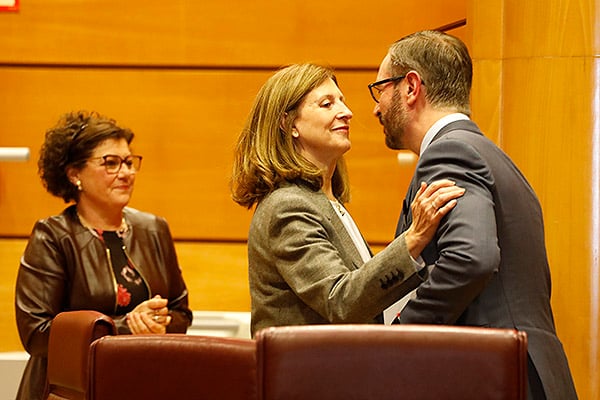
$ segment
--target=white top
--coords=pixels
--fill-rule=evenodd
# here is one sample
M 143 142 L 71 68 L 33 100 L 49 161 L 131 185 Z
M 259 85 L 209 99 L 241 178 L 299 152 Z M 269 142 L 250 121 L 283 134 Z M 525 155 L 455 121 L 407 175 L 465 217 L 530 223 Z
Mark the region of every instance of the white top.
M 360 254 L 364 263 L 371 259 L 371 255 L 369 250 L 357 226 L 353 220 L 349 213 L 339 202 L 330 200 L 330 202 L 337 215 L 338 215 L 347 231 L 354 243 L 356 248 Z
M 341 220 L 348 233 L 352 239 L 364 262 L 366 262 L 371 259 L 370 252 L 357 226 L 351 217 L 349 213 L 339 202 L 330 200 L 333 208 Z M 411 292 L 388 308 L 383 313 L 384 319 L 384 323 L 389 325 L 396 316 L 411 298 L 416 297 L 416 289 Z M 418 270 L 424 266 L 423 265 L 411 258 Z

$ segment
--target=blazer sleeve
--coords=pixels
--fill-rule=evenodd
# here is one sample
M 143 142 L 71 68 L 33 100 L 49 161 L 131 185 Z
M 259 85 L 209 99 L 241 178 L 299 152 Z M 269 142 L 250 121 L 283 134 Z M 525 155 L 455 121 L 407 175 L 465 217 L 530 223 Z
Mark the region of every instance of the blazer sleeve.
M 156 218 L 160 223 L 161 229 L 159 229 L 161 246 L 163 248 L 166 270 L 164 273 L 167 277 L 168 285 L 168 307 L 172 320 L 167 329 L 167 333 L 185 333 L 192 322 L 192 313 L 188 304 L 188 293 L 178 261 L 174 244 L 167 221 L 161 218 Z
M 21 260 L 17 277 L 15 289 L 15 309 L 17 326 L 21 341 L 26 351 L 30 354 L 36 356 L 46 356 L 52 318 L 62 311 L 65 297 L 67 274 L 64 268 L 65 260 L 57 238 L 51 228 L 42 221 L 38 221 L 35 225 Z
M 174 244 L 168 223 L 164 218 L 149 213 L 128 209 L 133 231 L 130 237 L 130 256 L 148 283 L 151 296 L 159 295 L 169 301 L 167 305 L 172 321 L 167 327 L 167 333 L 185 333 L 192 320 L 192 314 L 188 302 L 188 292 L 178 260 Z M 124 317 L 115 317 L 115 322 L 119 328 L 119 333 L 131 333 Z
M 355 246 L 343 240 L 331 219 L 337 217 L 332 209 L 330 214 L 322 212 L 329 207 L 327 199 L 323 201 L 324 205 L 302 196 L 288 194 L 274 198 L 267 204 L 268 212 L 255 215 L 261 221 L 255 221 L 253 235 L 262 244 L 260 257 L 272 258 L 268 263 L 275 266 L 278 274 L 298 297 L 311 308 L 331 323 L 372 322 L 374 317 L 418 285 L 421 281 L 415 265 L 408 252 L 403 236 L 396 239 L 385 249 L 364 264 L 360 261 L 350 261 L 348 246 Z M 340 221 L 339 227 L 344 228 Z
M 454 324 L 468 306 L 483 290 L 498 268 L 500 261 L 500 252 L 497 235 L 494 198 L 494 178 L 488 165 L 475 148 L 461 140 L 443 137 L 431 143 L 420 159 L 416 173 L 418 181 L 432 182 L 438 179 L 446 178 L 455 181 L 457 185 L 465 188 L 466 192 L 458 201 L 457 206 L 443 218 L 434 239 L 421 254 L 428 264 L 434 263 L 427 279 L 417 290 L 416 297 L 408 303 L 401 313 L 400 323 L 445 324 Z

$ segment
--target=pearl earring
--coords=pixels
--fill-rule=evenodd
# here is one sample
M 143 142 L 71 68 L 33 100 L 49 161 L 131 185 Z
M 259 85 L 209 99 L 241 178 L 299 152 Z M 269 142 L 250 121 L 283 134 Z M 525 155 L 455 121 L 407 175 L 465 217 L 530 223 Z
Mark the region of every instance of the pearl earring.
M 82 184 L 80 180 L 77 180 L 76 183 L 77 189 L 80 191 L 84 190 L 82 188 Z

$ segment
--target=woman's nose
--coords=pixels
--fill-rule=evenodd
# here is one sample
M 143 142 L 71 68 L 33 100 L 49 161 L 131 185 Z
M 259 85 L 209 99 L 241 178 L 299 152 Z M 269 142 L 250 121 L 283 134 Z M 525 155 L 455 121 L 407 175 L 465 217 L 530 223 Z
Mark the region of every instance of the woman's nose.
M 339 117 L 342 119 L 351 119 L 353 116 L 353 114 L 351 110 L 345 105 L 344 105 L 340 113 Z

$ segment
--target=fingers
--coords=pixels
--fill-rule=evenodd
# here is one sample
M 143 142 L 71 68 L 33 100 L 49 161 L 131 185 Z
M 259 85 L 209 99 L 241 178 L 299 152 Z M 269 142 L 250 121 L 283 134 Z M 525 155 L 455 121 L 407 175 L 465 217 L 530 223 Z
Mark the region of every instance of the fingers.
M 431 205 L 432 203 L 433 208 L 437 210 L 442 208 L 451 201 L 454 200 L 453 207 L 456 203 L 455 199 L 461 196 L 465 193 L 465 189 L 457 187 L 453 187 L 442 190 L 437 191 L 435 195 L 432 196 Z
M 141 318 L 142 313 L 131 312 L 127 314 L 127 322 L 128 326 L 133 334 L 139 334 L 150 333 L 150 329 L 146 326 Z
M 421 182 L 419 189 L 416 194 L 415 197 L 415 199 L 420 198 L 423 194 L 428 186 L 426 182 Z
M 412 222 L 406 232 L 405 240 L 412 256 L 418 255 L 432 239 L 443 217 L 457 205 L 457 198 L 461 196 L 465 193 L 465 189 L 456 186 L 454 181 L 443 179 L 434 182 L 428 185 L 422 182 L 411 204 L 412 218 Z
M 158 295 L 156 295 L 156 296 L 149 300 L 145 301 L 147 307 L 152 310 L 161 309 L 166 307 L 168 303 L 168 299 L 164 299 L 162 298 Z
M 149 312 L 151 313 L 156 311 L 160 311 L 164 313 L 168 313 L 167 307 L 168 303 L 168 299 L 164 299 L 157 295 L 156 296 L 137 305 L 133 311 L 138 313 Z
M 171 320 L 171 316 L 167 314 L 154 313 L 153 315 L 149 315 L 153 322 L 165 326 L 169 325 Z
M 429 208 L 434 212 L 445 206 L 448 202 L 461 196 L 465 193 L 465 189 L 455 185 L 455 182 L 445 179 L 436 181 L 427 186 L 423 181 L 415 197 L 415 202 L 421 203 L 421 206 L 426 209 Z M 450 207 L 446 208 L 444 214 L 456 205 L 454 202 Z
M 440 189 L 447 188 L 455 186 L 455 182 L 451 180 L 447 179 L 440 179 L 442 180 L 437 180 L 428 185 L 424 182 L 421 182 L 421 186 L 418 192 L 423 192 L 425 197 L 430 197 Z M 427 187 L 422 191 L 424 185 Z
M 166 327 L 170 321 L 170 316 L 166 315 L 161 315 L 155 314 L 145 313 L 140 315 L 143 321 L 146 326 L 150 331 L 150 333 L 166 333 Z
M 441 218 L 445 215 L 456 206 L 457 202 L 456 198 L 451 200 L 446 203 L 446 204 L 441 207 L 439 207 L 436 211 L 437 216 Z
M 134 334 L 144 334 L 155 333 L 160 334 L 166 332 L 166 328 L 170 323 L 172 319 L 170 315 L 151 312 L 150 313 L 146 312 L 138 313 L 140 312 L 130 312 L 127 316 L 127 323 L 133 335 Z

